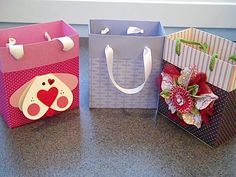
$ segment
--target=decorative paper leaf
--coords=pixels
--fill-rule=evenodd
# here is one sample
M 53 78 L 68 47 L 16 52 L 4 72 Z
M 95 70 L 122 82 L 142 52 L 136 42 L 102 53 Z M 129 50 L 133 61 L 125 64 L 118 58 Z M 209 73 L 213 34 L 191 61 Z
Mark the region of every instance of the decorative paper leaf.
M 162 78 L 161 89 L 164 90 L 171 90 L 173 86 L 173 81 L 172 77 L 168 74 L 162 72 L 162 74 L 161 72 Z
M 195 106 L 192 111 L 192 113 L 194 116 L 193 115 L 194 121 L 194 125 L 198 128 L 200 128 L 202 123 L 202 118 L 199 110 L 198 109 L 197 110 Z
M 218 99 L 218 96 L 213 93 L 208 93 L 210 94 L 203 94 L 199 96 L 194 96 L 196 101 L 196 105 L 195 105 L 198 110 L 202 110 L 209 106 L 211 103 L 217 99 Z
M 195 84 L 196 85 L 188 86 L 187 90 L 189 91 L 190 95 L 195 96 L 198 92 L 199 86 Z
M 185 123 L 187 124 L 197 126 L 195 127 L 200 128 L 202 123 L 202 119 L 200 114 L 186 113 L 187 114 L 183 114 L 182 116 Z
M 170 91 L 168 90 L 163 90 L 160 94 L 163 98 L 168 99 L 169 99 L 170 95 Z
M 194 121 L 193 114 L 189 113 L 185 113 L 187 114 L 183 114 L 182 117 L 185 123 L 190 124 L 188 125 L 193 125 L 194 123 Z
M 192 113 L 196 115 L 199 115 L 200 114 L 199 110 L 195 107 L 192 109 Z
M 235 54 L 231 56 L 230 55 L 229 60 L 231 60 L 236 61 L 236 54 Z
M 216 53 L 215 52 L 212 56 L 209 67 L 210 71 L 213 71 L 214 68 L 216 63 L 216 59 L 218 58 L 218 54 Z

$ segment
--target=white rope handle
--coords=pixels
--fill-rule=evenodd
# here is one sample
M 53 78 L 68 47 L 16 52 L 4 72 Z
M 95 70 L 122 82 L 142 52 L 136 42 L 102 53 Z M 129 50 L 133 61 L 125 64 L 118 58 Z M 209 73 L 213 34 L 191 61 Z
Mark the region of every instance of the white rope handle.
M 9 38 L 9 43 L 6 44 L 6 45 L 9 49 L 10 52 L 13 57 L 17 60 L 21 59 L 24 55 L 24 50 L 23 45 L 16 45 L 16 39 L 14 38 Z
M 70 37 L 66 36 L 58 38 L 53 38 L 53 40 L 47 32 L 46 31 L 44 35 L 45 37 L 48 41 L 55 40 L 59 40 L 59 41 L 63 46 L 62 50 L 64 51 L 68 51 L 74 47 L 74 43 L 72 39 Z
M 145 79 L 143 83 L 137 87 L 135 88 L 130 89 L 124 88 L 118 85 L 114 78 L 113 73 L 113 50 L 108 44 L 105 49 L 105 54 L 107 65 L 108 73 L 111 81 L 116 88 L 120 91 L 127 94 L 135 94 L 139 92 L 144 88 L 145 84 L 147 81 L 151 73 L 152 67 L 152 60 L 151 49 L 147 47 L 144 48 L 143 53 L 144 71 Z
M 9 49 L 10 54 L 17 60 L 20 60 L 24 55 L 24 46 L 22 45 L 16 45 L 16 39 L 14 38 L 9 38 L 9 42 L 6 45 Z M 53 40 L 47 32 L 46 31 L 44 35 L 45 37 L 48 41 L 55 40 L 59 40 L 60 42 L 63 46 L 62 50 L 64 51 L 68 51 L 74 47 L 74 43 L 72 39 L 71 38 L 67 36 L 58 38 L 53 38 Z

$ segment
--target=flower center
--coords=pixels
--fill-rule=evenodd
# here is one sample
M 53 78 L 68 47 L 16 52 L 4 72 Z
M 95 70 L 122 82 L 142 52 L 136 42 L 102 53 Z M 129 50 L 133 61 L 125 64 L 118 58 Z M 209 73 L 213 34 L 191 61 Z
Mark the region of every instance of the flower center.
M 176 94 L 176 100 L 178 105 L 182 106 L 184 104 L 184 100 L 182 96 L 178 94 L 177 96 Z

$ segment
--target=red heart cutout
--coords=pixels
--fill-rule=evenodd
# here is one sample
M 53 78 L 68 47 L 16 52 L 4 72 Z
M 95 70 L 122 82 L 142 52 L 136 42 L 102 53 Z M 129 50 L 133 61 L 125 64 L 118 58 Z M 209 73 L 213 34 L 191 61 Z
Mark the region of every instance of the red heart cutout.
M 48 83 L 51 85 L 56 81 L 53 79 L 48 79 Z
M 58 94 L 58 89 L 55 87 L 53 87 L 48 90 L 49 91 L 44 90 L 40 90 L 37 94 L 38 99 L 43 103 L 49 107 L 52 105 Z

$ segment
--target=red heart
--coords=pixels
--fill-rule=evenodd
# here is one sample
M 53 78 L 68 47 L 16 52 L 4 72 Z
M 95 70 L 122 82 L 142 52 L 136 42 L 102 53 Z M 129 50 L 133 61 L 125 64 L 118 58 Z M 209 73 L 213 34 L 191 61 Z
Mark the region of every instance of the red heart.
M 38 99 L 43 103 L 49 107 L 52 105 L 58 94 L 58 89 L 55 87 L 53 87 L 48 90 L 49 91 L 44 90 L 40 90 L 37 94 Z
M 48 79 L 48 83 L 51 85 L 56 81 L 53 79 Z

